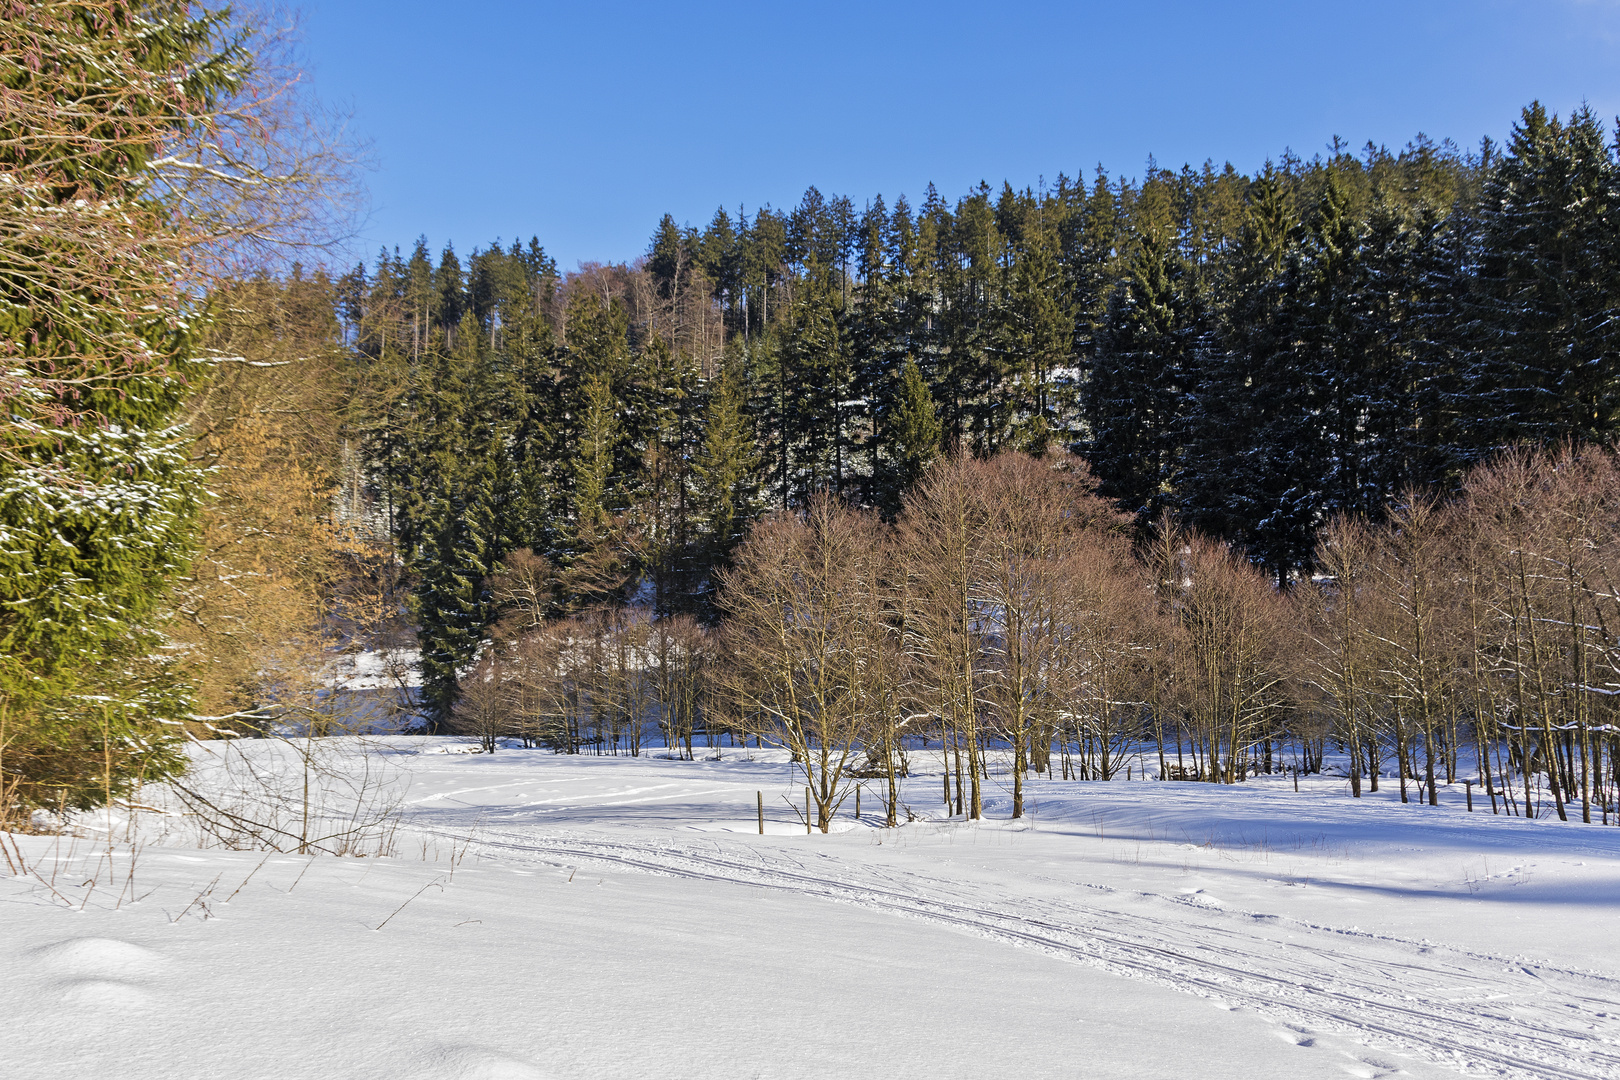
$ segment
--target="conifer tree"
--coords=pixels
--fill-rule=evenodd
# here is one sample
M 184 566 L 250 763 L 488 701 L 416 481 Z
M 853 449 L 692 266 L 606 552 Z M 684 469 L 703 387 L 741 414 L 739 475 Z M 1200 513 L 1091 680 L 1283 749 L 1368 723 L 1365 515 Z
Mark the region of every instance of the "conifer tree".
M 938 225 L 939 246 L 935 249 L 941 305 L 940 318 L 943 339 L 937 383 L 950 394 L 941 401 L 943 423 L 952 442 L 976 453 L 989 454 L 1001 445 L 1011 418 L 1001 399 L 1000 390 L 1006 377 L 1005 356 L 995 348 L 1003 290 L 1000 286 L 998 256 L 1004 245 L 986 185 L 982 184 L 957 204 L 954 215 L 938 200 L 924 210 Z
M 784 433 L 784 470 L 789 502 L 800 503 L 816 490 L 827 488 L 837 491 L 842 488 L 848 444 L 845 407 L 850 371 L 836 277 L 831 268 L 813 260 L 789 310 L 783 330 L 780 361 L 787 408 L 781 415 Z
M 1310 564 L 1316 528 L 1324 516 L 1324 489 L 1329 482 L 1335 449 L 1348 474 L 1357 464 L 1364 392 L 1359 351 L 1351 336 L 1359 238 L 1348 195 L 1336 174 L 1332 173 L 1280 276 L 1254 293 L 1264 306 L 1238 329 L 1237 346 L 1246 370 L 1246 386 L 1236 418 L 1246 447 L 1234 465 L 1232 513 L 1240 533 L 1232 538 L 1282 581 Z
M 450 332 L 451 338 L 460 327 L 463 314 L 468 305 L 465 293 L 465 282 L 461 263 L 452 246 L 447 243 L 433 277 L 433 317 L 438 326 Z
M 1057 211 L 1056 205 L 1038 206 L 1027 195 L 1019 209 L 1020 241 L 1015 245 L 1003 304 L 998 348 L 1009 384 L 1002 394 L 1009 402 L 1011 435 L 1018 448 L 1040 456 L 1055 437 L 1060 439 L 1068 427 L 1069 381 L 1064 375 L 1072 359 L 1074 315 L 1068 304 L 1056 247 L 1055 226 L 1046 219 Z
M 1134 236 L 1123 279 L 1116 287 L 1097 332 L 1093 360 L 1081 405 L 1088 430 L 1085 454 L 1099 480 L 1099 491 L 1145 521 L 1155 518 L 1168 503 L 1185 380 L 1193 368 L 1194 352 L 1203 329 L 1202 316 L 1168 223 L 1160 223 Z
M 696 256 L 697 266 L 710 284 L 713 298 L 723 305 L 723 318 L 728 329 L 740 329 L 742 283 L 741 278 L 742 265 L 740 237 L 727 211 L 722 207 L 717 210 L 708 227 L 699 238 Z
M 539 552 L 552 552 L 561 541 L 556 521 L 561 511 L 560 495 L 567 488 L 562 476 L 568 456 L 559 434 L 564 430 L 554 336 L 549 321 L 536 314 L 524 314 L 505 324 L 501 361 L 507 368 L 514 391 L 511 453 L 513 461 L 517 525 L 513 528 L 518 545 Z
M 445 724 L 458 699 L 461 674 L 476 661 L 495 612 L 487 581 L 514 543 L 508 531 L 515 523 L 516 490 L 508 451 L 512 427 L 507 409 L 513 387 L 495 369 L 492 355 L 471 311 L 464 312 L 454 346 L 436 359 L 431 462 L 432 487 L 424 495 L 422 538 L 412 566 L 418 578 L 411 603 L 419 624 L 424 701 L 433 726 Z
M 1620 327 L 1613 315 L 1617 268 L 1616 220 L 1620 212 L 1620 172 L 1597 117 L 1584 106 L 1564 122 L 1533 102 L 1516 124 L 1502 160 L 1491 170 L 1479 212 L 1479 264 L 1465 334 L 1473 346 L 1467 361 L 1463 434 L 1469 450 L 1476 455 L 1518 440 L 1550 441 L 1562 438 L 1607 441 L 1620 431 L 1620 394 L 1614 393 L 1620 369 Z
M 1344 410 L 1358 419 L 1337 418 L 1335 467 L 1327 485 L 1326 511 L 1351 513 L 1374 521 L 1382 515 L 1390 493 L 1443 481 L 1456 472 L 1455 425 L 1445 400 L 1453 372 L 1448 328 L 1458 307 L 1448 295 L 1454 275 L 1445 261 L 1449 227 L 1445 213 L 1422 201 L 1404 207 L 1380 191 L 1365 223 L 1347 337 L 1354 341 L 1360 359 L 1359 378 L 1346 385 Z
M 681 608 L 694 570 L 690 526 L 691 469 L 695 436 L 693 401 L 700 387 L 695 364 L 688 353 L 672 349 L 662 336 L 655 333 L 637 359 L 647 393 L 641 395 L 653 418 L 638 481 L 635 515 L 641 535 L 642 563 L 653 588 L 654 610 L 663 615 Z
M 678 300 L 681 291 L 686 285 L 692 268 L 693 258 L 689 239 L 676 224 L 670 215 L 664 214 L 650 247 L 647 268 L 661 297 L 673 303 Z
M 745 401 L 737 375 L 728 368 L 711 387 L 702 419 L 702 436 L 693 465 L 694 501 L 702 535 L 699 545 L 699 563 L 706 596 L 712 594 L 713 582 L 707 578 L 716 568 L 724 566 L 757 511 L 759 487 L 759 461 L 754 434 L 744 409 Z
M 0 346 L 6 352 L 0 448 L 0 736 L 0 822 L 20 808 L 94 806 L 184 767 L 175 725 L 190 714 L 189 694 L 174 659 L 161 650 L 161 620 L 171 584 L 188 563 L 203 480 L 191 466 L 177 424 L 188 389 L 206 375 L 196 353 L 208 259 L 229 227 L 246 232 L 266 227 L 255 199 L 283 196 L 298 180 L 252 169 L 253 162 L 284 163 L 258 123 L 257 94 L 272 92 L 255 71 L 248 36 L 228 13 L 185 4 L 9 4 L 0 15 L 0 85 L 6 116 L 0 165 Z M 229 207 L 209 202 L 214 181 L 253 192 Z
M 619 401 L 606 377 L 591 373 L 585 377 L 578 401 L 580 416 L 573 452 L 570 530 L 562 560 L 562 582 L 565 591 L 578 607 L 616 594 L 627 584 L 634 568 L 631 536 L 624 515 L 624 476 L 616 466 L 622 441 Z
M 1253 518 L 1248 508 L 1255 440 L 1249 426 L 1254 422 L 1253 396 L 1271 392 L 1270 384 L 1258 379 L 1253 365 L 1256 352 L 1267 350 L 1280 298 L 1275 282 L 1284 271 L 1298 220 L 1279 176 L 1269 169 L 1251 183 L 1246 194 L 1246 217 L 1233 252 L 1229 279 L 1220 286 L 1230 297 L 1223 332 L 1195 356 L 1196 375 L 1191 379 L 1177 435 L 1180 450 L 1174 483 L 1178 512 L 1185 523 L 1212 536 L 1240 542 Z
M 845 320 L 852 398 L 866 402 L 864 410 L 871 420 L 865 432 L 850 439 L 852 460 L 865 459 L 857 468 L 874 486 L 883 467 L 879 460 L 892 417 L 898 388 L 899 368 L 906 354 L 898 303 L 900 278 L 893 263 L 888 241 L 889 214 L 881 196 L 865 210 L 858 226 L 857 283 Z
M 915 360 L 908 357 L 903 365 L 898 399 L 893 417 L 885 435 L 890 478 L 882 490 L 885 506 L 892 512 L 897 509 L 905 493 L 920 479 L 927 468 L 939 456 L 942 431 L 933 397 Z

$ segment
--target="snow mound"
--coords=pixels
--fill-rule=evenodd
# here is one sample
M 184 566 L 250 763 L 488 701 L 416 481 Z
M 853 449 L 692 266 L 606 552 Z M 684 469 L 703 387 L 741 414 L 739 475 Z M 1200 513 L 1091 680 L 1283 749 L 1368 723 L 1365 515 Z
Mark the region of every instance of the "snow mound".
M 70 983 L 63 996 L 64 1003 L 97 1011 L 128 1011 L 148 1008 L 156 1003 L 153 995 L 140 987 L 122 982 L 106 980 L 83 980 Z
M 90 978 L 125 979 L 156 974 L 168 960 L 161 953 L 121 940 L 97 937 L 84 937 L 65 940 L 33 950 L 42 967 L 62 975 Z

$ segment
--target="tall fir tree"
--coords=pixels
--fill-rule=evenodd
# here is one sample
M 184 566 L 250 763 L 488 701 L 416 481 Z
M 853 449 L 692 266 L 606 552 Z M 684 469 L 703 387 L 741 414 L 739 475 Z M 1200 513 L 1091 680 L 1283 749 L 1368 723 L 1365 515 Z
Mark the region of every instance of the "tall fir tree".
M 1563 438 L 1606 442 L 1620 432 L 1620 395 L 1615 392 L 1620 369 L 1620 322 L 1614 316 L 1620 232 L 1620 170 L 1597 117 L 1584 106 L 1564 122 L 1536 102 L 1523 111 L 1500 162 L 1492 169 L 1482 197 L 1478 223 L 1478 263 L 1464 331 L 1472 347 L 1466 363 L 1462 438 L 1475 457 L 1519 440 L 1547 442 Z
M 1216 283 L 1217 294 L 1226 298 L 1224 326 L 1205 339 L 1194 359 L 1197 371 L 1189 386 L 1176 436 L 1179 450 L 1173 484 L 1178 515 L 1188 524 L 1213 536 L 1241 542 L 1250 521 L 1251 486 L 1256 440 L 1248 426 L 1255 422 L 1254 396 L 1272 392 L 1265 380 L 1256 381 L 1255 354 L 1269 350 L 1282 299 L 1276 283 L 1284 271 L 1299 220 L 1281 178 L 1269 169 L 1251 183 L 1246 194 L 1246 217 L 1233 252 L 1227 279 Z
M 940 454 L 943 429 L 939 421 L 934 399 L 915 359 L 908 357 L 902 367 L 899 390 L 892 418 L 885 432 L 882 478 L 876 486 L 880 504 L 888 514 L 897 513 L 905 493 L 920 479 L 927 468 Z
M 1198 297 L 1192 290 L 1187 267 L 1175 244 L 1172 224 L 1162 221 L 1133 236 L 1122 279 L 1115 289 L 1097 330 L 1091 366 L 1082 399 L 1082 413 L 1087 428 L 1084 451 L 1099 480 L 1099 491 L 1145 521 L 1155 519 L 1170 504 L 1185 380 L 1192 369 L 1204 325 Z
M 851 373 L 836 272 L 813 259 L 785 317 L 780 352 L 784 403 L 790 405 L 781 414 L 784 437 L 783 484 L 788 504 L 801 505 L 815 490 L 842 490 L 850 445 L 847 427 L 847 397 Z
M 726 564 L 758 510 L 760 487 L 760 461 L 755 436 L 745 410 L 746 400 L 739 375 L 729 366 L 710 387 L 701 422 L 702 433 L 692 465 L 697 557 L 696 599 L 707 608 L 711 604 L 714 590 L 713 570 Z
M 432 486 L 424 494 L 420 541 L 412 563 L 416 576 L 411 605 L 419 626 L 424 703 L 433 729 L 447 721 L 459 697 L 461 675 L 476 661 L 496 611 L 487 581 L 514 542 L 509 530 L 517 522 L 514 511 L 519 501 L 510 458 L 512 385 L 498 370 L 471 310 L 464 312 L 453 346 L 435 355 L 434 403 L 430 453 Z

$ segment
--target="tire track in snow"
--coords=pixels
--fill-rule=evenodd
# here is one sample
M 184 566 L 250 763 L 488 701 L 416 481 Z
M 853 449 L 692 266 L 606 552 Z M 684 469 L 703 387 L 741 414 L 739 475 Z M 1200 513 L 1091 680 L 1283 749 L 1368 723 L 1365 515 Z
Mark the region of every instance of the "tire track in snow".
M 1018 899 L 1016 910 L 969 896 L 969 886 L 886 869 L 884 885 L 851 877 L 865 869 L 828 856 L 816 869 L 767 863 L 757 848 L 751 862 L 713 850 L 568 837 L 497 840 L 486 835 L 470 838 L 476 845 L 544 859 L 592 861 L 644 872 L 788 891 L 933 922 L 1255 1011 L 1305 1034 L 1332 1033 L 1471 1073 L 1512 1078 L 1608 1080 L 1620 1075 L 1620 979 L 1420 942 L 1335 929 L 1274 916 L 1180 905 L 1169 917 L 1149 916 L 1094 904 Z

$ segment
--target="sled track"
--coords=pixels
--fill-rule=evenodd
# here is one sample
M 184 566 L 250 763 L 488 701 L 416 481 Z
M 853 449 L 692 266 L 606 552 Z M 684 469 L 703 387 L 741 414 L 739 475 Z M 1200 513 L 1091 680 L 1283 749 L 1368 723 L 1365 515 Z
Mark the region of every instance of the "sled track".
M 487 835 L 460 838 L 485 848 L 566 866 L 572 859 L 651 873 L 793 892 L 941 924 L 979 936 L 1037 950 L 1125 977 L 1138 978 L 1255 1012 L 1287 1026 L 1304 1041 L 1312 1034 L 1331 1033 L 1477 1075 L 1578 1080 L 1612 1080 L 1620 1075 L 1620 979 L 1438 945 L 1324 927 L 1240 911 L 1193 908 L 1183 918 L 1156 918 L 1097 905 L 1019 899 L 1018 910 L 959 896 L 961 884 L 913 875 L 884 873 L 890 885 L 854 879 L 874 870 L 823 856 L 826 873 L 764 858 L 782 853 L 749 849 L 751 858 L 688 846 L 626 843 L 576 837 L 493 838 Z

